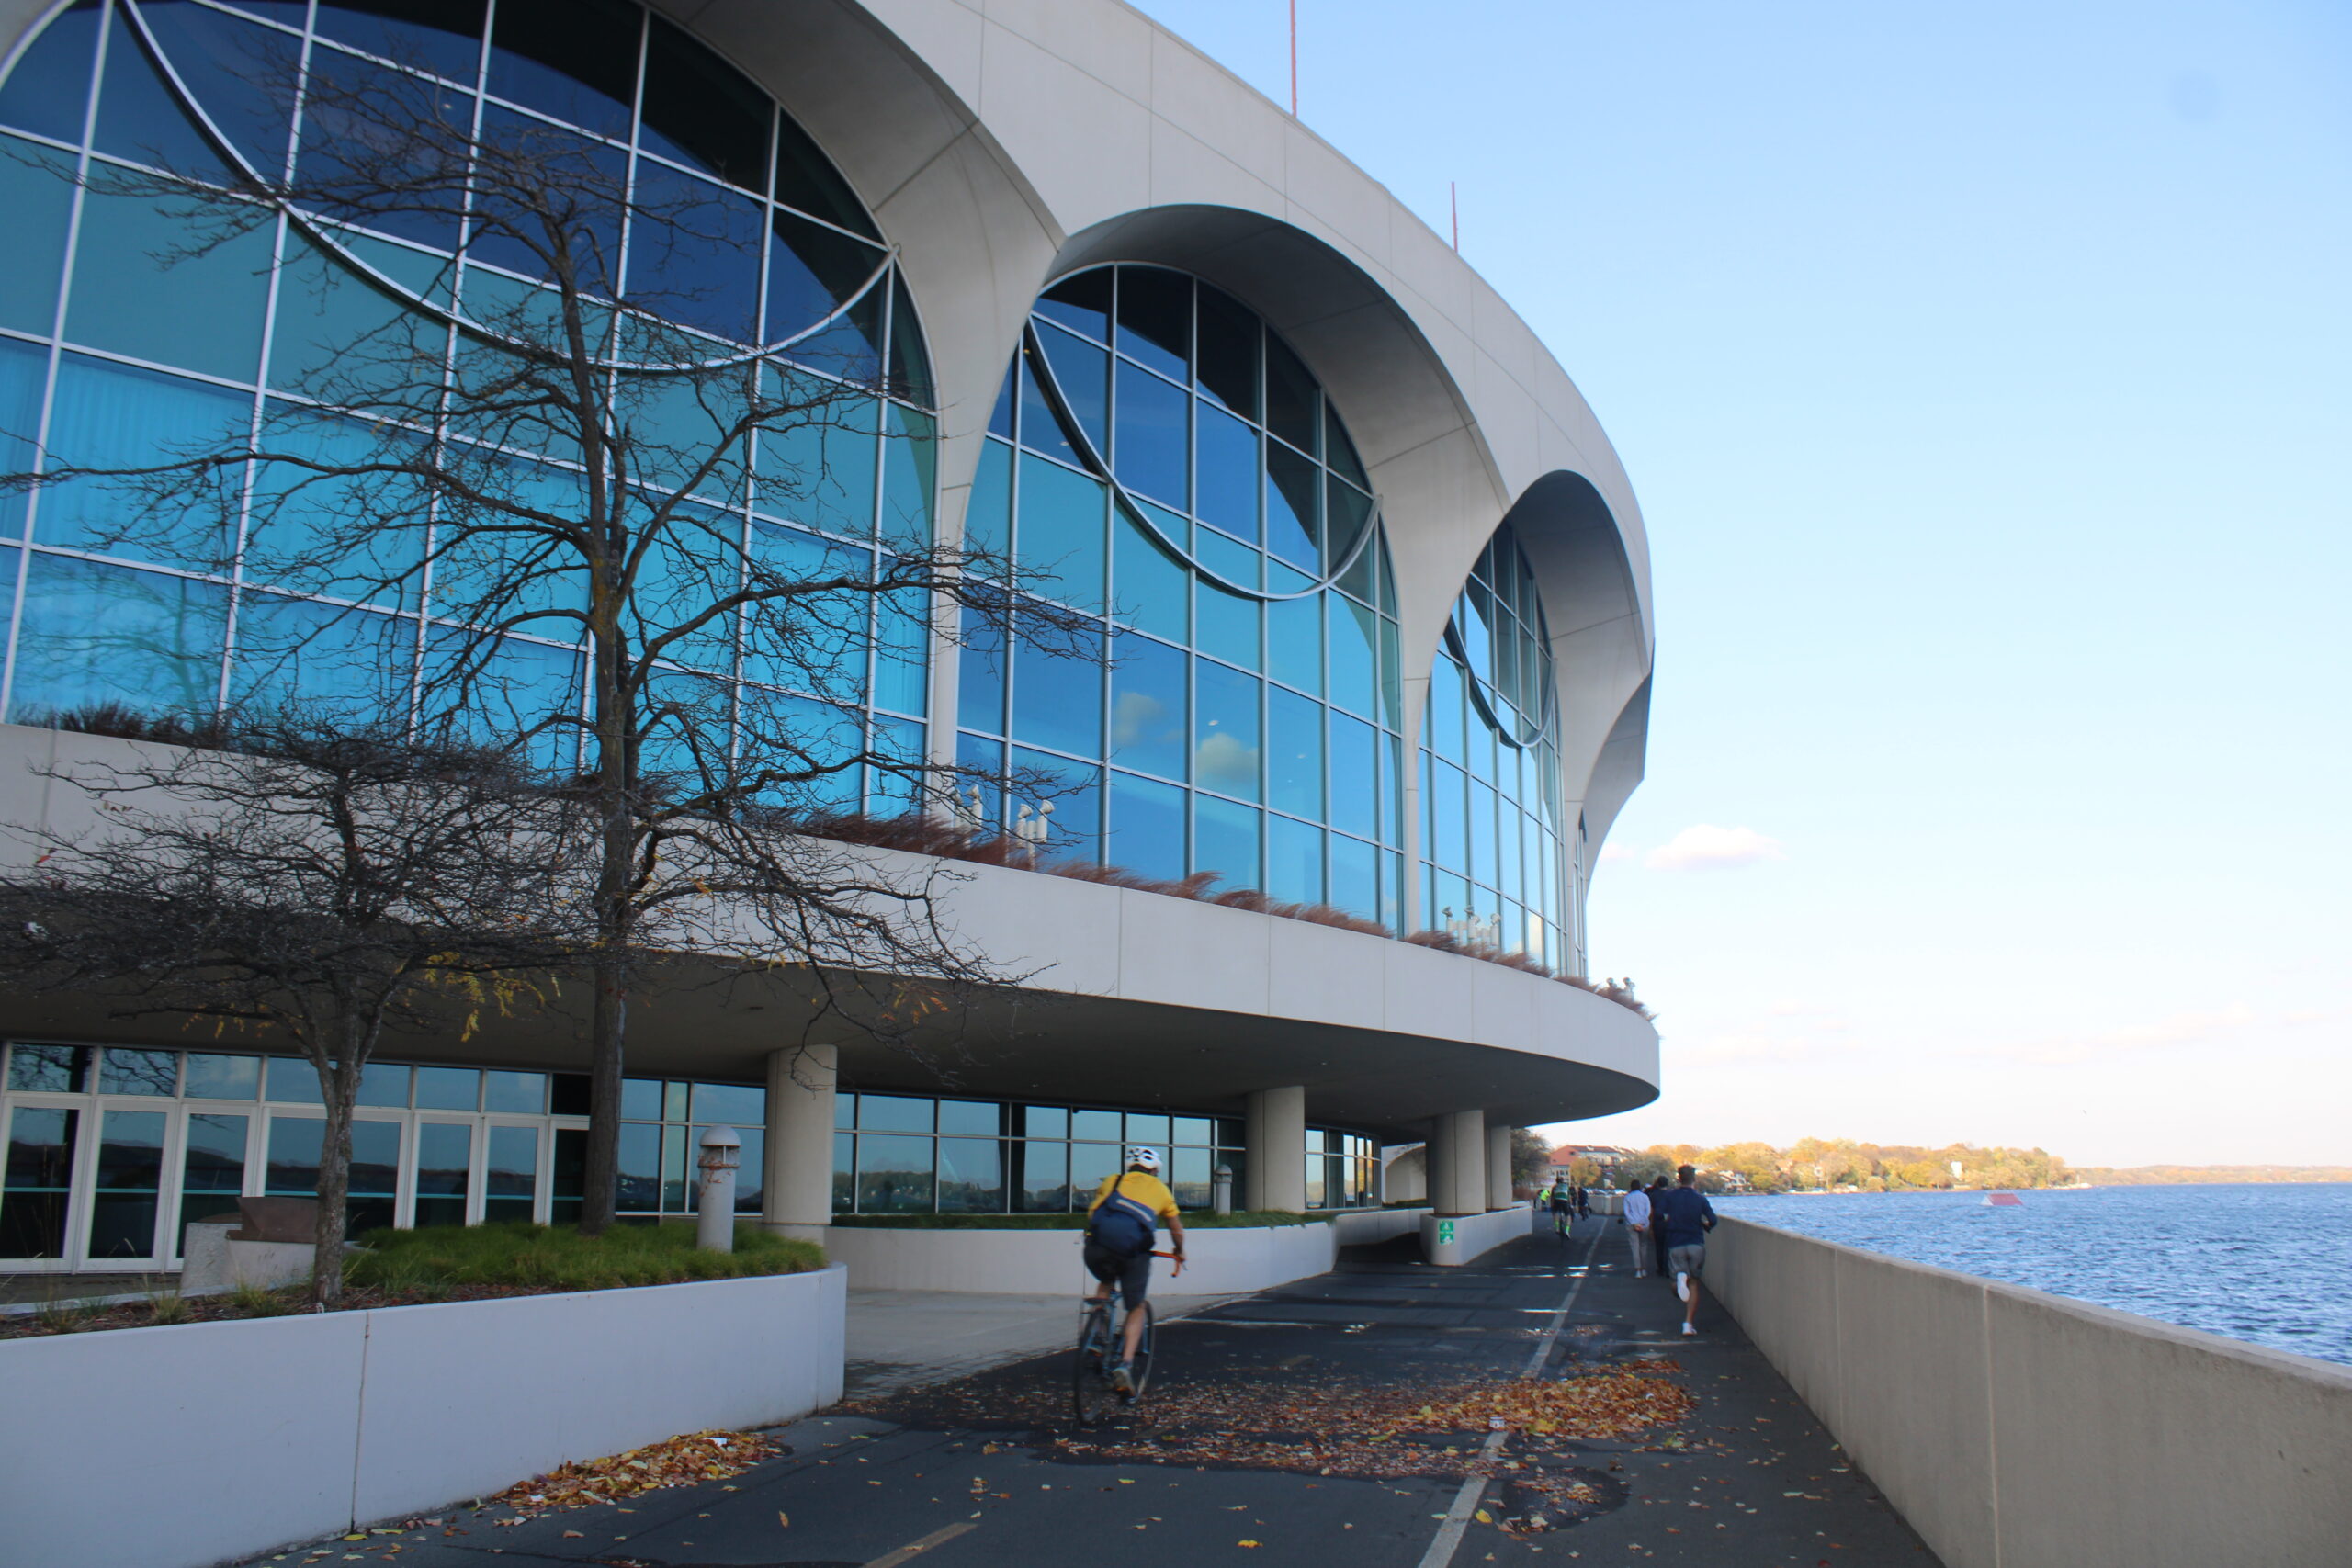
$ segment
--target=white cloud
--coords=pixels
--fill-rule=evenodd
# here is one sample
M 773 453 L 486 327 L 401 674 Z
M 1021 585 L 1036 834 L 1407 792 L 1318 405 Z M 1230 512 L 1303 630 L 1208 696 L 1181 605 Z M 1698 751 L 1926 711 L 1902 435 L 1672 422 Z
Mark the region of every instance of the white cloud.
M 1619 842 L 1611 842 L 1604 845 L 1598 858 L 1598 863 L 1603 864 L 1636 859 L 1636 852 L 1631 846 Z
M 1665 871 L 1730 869 L 1789 858 L 1779 841 L 1746 827 L 1725 828 L 1699 823 L 1680 830 L 1668 843 L 1649 852 L 1642 862 L 1648 869 Z
M 2241 1004 L 2216 1010 L 2177 1012 L 2148 1022 L 2088 1035 L 2052 1038 L 1986 1046 L 1972 1054 L 2042 1064 L 2078 1063 L 2158 1053 L 2189 1046 L 2209 1047 L 2230 1039 L 2264 1021 L 2263 1016 L 2248 1006 Z

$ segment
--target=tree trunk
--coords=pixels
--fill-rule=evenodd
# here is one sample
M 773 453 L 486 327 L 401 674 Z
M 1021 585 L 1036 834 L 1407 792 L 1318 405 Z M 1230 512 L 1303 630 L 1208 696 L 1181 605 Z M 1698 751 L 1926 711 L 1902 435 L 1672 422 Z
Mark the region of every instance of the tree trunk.
M 346 1047 L 345 1060 L 331 1066 L 322 1058 L 314 1061 L 321 1082 L 325 1115 L 316 1193 L 318 1202 L 312 1286 L 312 1302 L 323 1309 L 338 1303 L 342 1290 L 351 1147 L 352 1112 L 362 1066 Z
M 591 1051 L 591 1103 L 585 1151 L 583 1199 L 580 1229 L 589 1235 L 600 1235 L 615 1222 L 617 1190 L 617 1136 L 621 1109 L 627 1002 L 625 965 L 619 955 L 606 950 L 599 953 L 594 964 Z

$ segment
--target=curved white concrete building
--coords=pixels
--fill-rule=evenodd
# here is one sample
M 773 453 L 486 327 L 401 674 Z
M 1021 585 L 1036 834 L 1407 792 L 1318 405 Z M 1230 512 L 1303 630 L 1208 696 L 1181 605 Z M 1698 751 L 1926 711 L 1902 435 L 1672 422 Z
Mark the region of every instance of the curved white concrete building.
M 856 448 L 820 504 L 753 475 L 716 503 L 780 547 L 885 554 L 908 526 L 1057 564 L 1065 609 L 1096 627 L 1080 655 L 1038 656 L 1009 623 L 912 645 L 882 628 L 852 695 L 822 692 L 873 746 L 910 749 L 958 777 L 958 810 L 1074 861 L 1345 912 L 1352 927 L 1005 866 L 971 866 L 953 897 L 958 931 L 1030 982 L 963 1018 L 952 1078 L 846 1035 L 797 1060 L 780 1051 L 783 1009 L 740 987 L 657 1000 L 632 1027 L 623 1209 L 684 1212 L 693 1129 L 720 1120 L 747 1127 L 748 1198 L 774 1224 L 822 1224 L 832 1213 L 1062 1209 L 1130 1142 L 1165 1145 L 1184 1201 L 1204 1201 L 1211 1166 L 1236 1166 L 1250 1208 L 1373 1203 L 1378 1145 L 1428 1139 L 1441 1213 L 1507 1202 L 1506 1129 L 1628 1109 L 1657 1094 L 1657 1036 L 1640 1012 L 1538 971 L 1584 974 L 1586 882 L 1610 826 L 1642 773 L 1654 637 L 1647 549 L 1631 483 L 1571 379 L 1509 305 L 1378 183 L 1210 59 L 1115 0 L 386 0 L 0 2 L 0 177 L 19 232 L 0 300 L 0 428 L 29 461 L 129 461 L 143 441 L 283 418 L 353 299 L 463 312 L 468 288 L 531 287 L 497 259 L 401 226 L 279 224 L 231 253 L 154 271 L 173 220 L 51 169 L 300 167 L 322 133 L 238 103 L 252 60 L 420 81 L 487 125 L 503 117 L 743 215 L 743 261 L 712 252 L 702 332 L 771 356 L 779 372 L 870 389 L 887 442 Z M 305 1066 L 20 1000 L 3 1006 L 1 1267 L 167 1267 L 184 1218 L 229 1193 L 306 1190 L 318 1119 Z M 115 744 L 58 722 L 103 705 L 198 707 L 324 678 L 317 649 L 360 624 L 375 641 L 429 643 L 432 603 L 356 605 L 268 584 L 243 558 L 199 563 L 106 531 L 103 498 L 53 486 L 0 509 L 9 624 L 0 816 L 32 824 L 54 807 L 30 767 Z M 560 1217 L 576 1200 L 582 1057 L 568 1032 L 550 1023 L 405 1049 L 363 1106 L 354 1193 L 363 1224 Z M 579 702 L 576 649 L 523 636 L 552 704 Z M 741 666 L 709 677 L 788 696 L 793 682 Z M 1401 940 L 1434 931 L 1527 966 Z M 890 785 L 876 774 L 850 808 L 887 812 Z M 654 248 L 631 228 L 629 268 Z

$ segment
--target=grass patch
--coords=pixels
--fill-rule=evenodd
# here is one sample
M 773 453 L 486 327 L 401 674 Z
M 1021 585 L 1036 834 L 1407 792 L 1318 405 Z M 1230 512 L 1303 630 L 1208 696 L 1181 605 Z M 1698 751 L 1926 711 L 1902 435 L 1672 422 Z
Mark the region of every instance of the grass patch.
M 1080 1213 L 996 1214 L 835 1214 L 833 1225 L 860 1228 L 1054 1230 L 1084 1230 L 1088 1216 Z M 1283 1211 L 1245 1211 L 1221 1216 L 1206 1212 L 1183 1213 L 1182 1224 L 1189 1230 L 1290 1226 L 1329 1223 L 1329 1216 Z
M 824 1267 L 823 1250 L 813 1243 L 776 1236 L 752 1224 L 738 1224 L 733 1253 L 698 1250 L 694 1223 L 614 1226 L 600 1237 L 588 1237 L 573 1228 L 509 1222 L 479 1225 L 371 1231 L 360 1239 L 369 1250 L 352 1261 L 350 1282 L 434 1299 L 473 1287 L 563 1291 L 610 1289 L 799 1272 Z

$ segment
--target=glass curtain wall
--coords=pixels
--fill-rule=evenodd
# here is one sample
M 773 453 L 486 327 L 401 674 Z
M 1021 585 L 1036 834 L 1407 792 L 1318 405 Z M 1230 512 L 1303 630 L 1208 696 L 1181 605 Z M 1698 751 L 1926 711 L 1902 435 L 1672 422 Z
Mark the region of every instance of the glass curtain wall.
M 308 107 L 322 89 L 429 93 L 448 117 L 541 139 L 627 176 L 633 200 L 712 226 L 718 240 L 659 216 L 615 217 L 611 237 L 629 299 L 660 298 L 662 318 L 710 339 L 715 355 L 767 347 L 766 373 L 792 384 L 883 389 L 834 405 L 827 426 L 767 438 L 727 484 L 696 486 L 716 525 L 740 529 L 752 548 L 870 571 L 883 550 L 932 541 L 931 379 L 910 300 L 874 223 L 820 151 L 754 84 L 672 23 L 628 0 L 346 0 L 314 6 L 287 0 L 85 0 L 61 12 L 21 51 L 0 90 L 0 201 L 10 215 L 11 253 L 0 295 L 0 466 L 118 466 L 254 438 L 364 453 L 385 433 L 348 409 L 310 415 L 304 391 L 356 341 L 401 321 L 423 351 L 465 356 L 470 339 L 446 323 L 535 298 L 528 261 L 404 217 L 370 226 L 360 213 L 266 221 L 208 253 L 161 265 L 196 233 L 185 215 L 109 187 L 109 176 L 152 165 L 210 179 L 330 166 L 339 121 Z M 90 479 L 0 500 L 0 595 L 9 606 L 6 713 L 19 722 L 105 706 L 190 713 L 252 699 L 398 700 L 431 669 L 435 602 L 360 603 L 257 581 L 242 564 L 267 484 L 239 476 L 183 517 L 152 513 L 126 482 Z M 876 751 L 921 757 L 927 682 L 921 616 L 891 608 L 817 681 L 742 662 L 730 634 L 704 639 L 695 673 L 823 703 L 835 733 L 871 726 Z M 518 631 L 501 648 L 496 683 L 517 725 L 582 704 L 582 660 L 574 646 Z M 559 507 L 577 465 L 523 453 Z M 300 503 L 270 513 L 271 529 L 300 528 Z M 873 779 L 866 807 L 903 791 Z M 418 441 L 452 438 L 452 429 L 413 429 Z
M 959 764 L 997 785 L 966 785 L 965 819 L 1038 843 L 1041 852 L 1223 889 L 1257 888 L 1279 901 L 1329 904 L 1404 932 L 1400 707 L 1395 591 L 1368 478 L 1336 410 L 1295 352 L 1249 308 L 1211 285 L 1165 268 L 1124 265 L 1073 274 L 1039 299 L 994 414 L 966 519 L 967 542 L 1013 558 L 1036 591 L 1097 619 L 1077 643 L 1025 635 L 1017 606 L 1009 624 L 967 620 L 958 689 Z
M 1223 1163 L 1234 1172 L 1236 1207 L 1243 1201 L 1246 1160 L 1243 1122 L 1238 1119 L 1087 1107 L 844 1092 L 836 1100 L 833 1206 L 837 1213 L 883 1214 L 1061 1213 L 1084 1210 L 1102 1179 L 1121 1169 L 1125 1149 L 1140 1143 L 1161 1151 L 1166 1179 L 1180 1206 L 1189 1211 L 1212 1207 L 1214 1168 Z M 1309 1208 L 1337 1208 L 1373 1201 L 1378 1141 L 1340 1129 L 1308 1128 L 1306 1167 Z
M 1578 965 L 1563 847 L 1556 691 L 1548 633 L 1533 575 L 1508 522 L 1483 550 L 1448 622 L 1433 663 L 1422 738 L 1423 864 L 1421 924 L 1464 941 L 1571 970 Z
M 10 1266 L 165 1267 L 184 1250 L 187 1224 L 235 1211 L 240 1195 L 313 1195 L 324 1124 L 315 1071 L 304 1058 L 18 1041 L 6 1045 L 0 1074 L 0 1258 Z M 580 1213 L 588 1091 L 583 1075 L 380 1062 L 366 1068 L 357 1097 L 348 1220 L 352 1228 L 469 1224 L 505 1220 L 573 1223 Z M 630 1078 L 624 1083 L 621 1202 L 624 1218 L 643 1223 L 694 1214 L 700 1134 L 711 1124 L 731 1125 L 741 1138 L 737 1209 L 750 1218 L 761 1211 L 766 1097 L 763 1086 Z

